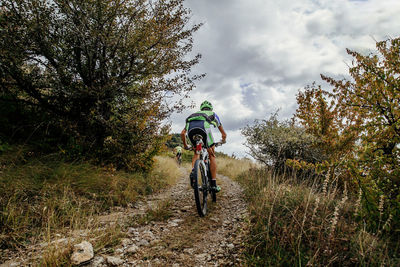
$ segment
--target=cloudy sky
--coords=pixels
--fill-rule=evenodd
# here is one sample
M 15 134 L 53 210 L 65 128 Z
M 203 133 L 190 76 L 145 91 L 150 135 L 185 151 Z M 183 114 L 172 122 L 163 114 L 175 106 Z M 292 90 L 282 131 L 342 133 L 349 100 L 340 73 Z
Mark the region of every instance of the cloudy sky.
M 192 23 L 205 23 L 194 36 L 194 47 L 193 52 L 202 54 L 201 62 L 193 69 L 194 73 L 206 73 L 206 77 L 197 83 L 197 88 L 189 94 L 197 106 L 194 110 L 187 110 L 181 114 L 173 114 L 171 120 L 173 132 L 180 132 L 184 125 L 185 117 L 198 110 L 198 106 L 205 98 L 214 104 L 214 109 L 219 116 L 228 135 L 227 144 L 217 149 L 230 155 L 234 153 L 240 156 L 246 156 L 246 149 L 243 145 L 246 139 L 239 134 L 241 128 L 257 119 L 267 118 L 273 112 L 280 108 L 279 114 L 282 119 L 292 117 L 296 107 L 295 97 L 298 90 L 315 81 L 328 88 L 320 78 L 321 73 L 338 78 L 346 77 L 351 58 L 346 54 L 346 47 L 366 54 L 375 51 L 375 42 L 400 35 L 400 0 L 232 0 L 187 0 L 186 4 L 192 11 Z M 220 136 L 217 129 L 213 134 L 218 141 Z

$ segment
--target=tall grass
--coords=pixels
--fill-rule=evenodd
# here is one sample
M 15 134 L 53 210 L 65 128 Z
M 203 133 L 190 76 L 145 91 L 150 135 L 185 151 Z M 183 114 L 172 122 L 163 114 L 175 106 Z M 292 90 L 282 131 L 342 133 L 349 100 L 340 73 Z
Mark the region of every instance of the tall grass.
M 237 177 L 239 175 L 249 170 L 250 168 L 255 167 L 255 163 L 254 163 L 248 159 L 236 159 L 229 157 L 217 157 L 217 166 L 218 173 L 220 173 L 233 179 Z
M 243 185 L 249 205 L 251 217 L 251 225 L 246 254 L 249 266 L 327 266 L 331 265 L 340 266 L 367 265 L 394 265 L 399 264 L 399 247 L 389 243 L 385 237 L 376 233 L 368 233 L 354 215 L 358 207 L 357 200 L 349 197 L 346 188 L 340 189 L 326 178 L 322 184 L 319 177 L 309 181 L 299 180 L 294 176 L 284 175 L 278 175 L 268 170 L 262 169 L 252 169 L 238 177 L 238 181 Z
M 18 156 L 13 154 L 8 157 L 3 155 L 0 159 L 0 249 L 22 247 L 51 238 L 56 233 L 64 234 L 75 230 L 93 227 L 93 217 L 108 210 L 113 206 L 126 206 L 145 195 L 152 193 L 174 183 L 181 174 L 177 166 L 172 159 L 161 157 L 156 157 L 153 171 L 149 173 L 129 173 L 105 167 L 97 167 L 87 163 L 72 163 L 63 161 L 58 155 L 29 157 L 26 152 Z

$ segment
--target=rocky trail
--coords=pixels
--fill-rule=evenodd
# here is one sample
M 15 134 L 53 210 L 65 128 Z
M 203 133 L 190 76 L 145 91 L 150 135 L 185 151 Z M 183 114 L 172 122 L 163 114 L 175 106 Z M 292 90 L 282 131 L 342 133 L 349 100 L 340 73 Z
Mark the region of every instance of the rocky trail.
M 138 201 L 133 207 L 123 209 L 98 217 L 103 226 L 121 226 L 123 238 L 121 243 L 112 248 L 108 247 L 101 249 L 95 253 L 89 250 L 89 256 L 84 256 L 88 249 L 75 247 L 76 252 L 71 257 L 81 258 L 81 266 L 101 267 L 110 266 L 242 266 L 241 254 L 245 240 L 247 228 L 247 207 L 243 197 L 242 189 L 238 184 L 227 177 L 218 174 L 218 182 L 222 189 L 217 196 L 217 203 L 209 203 L 208 214 L 202 218 L 198 216 L 194 200 L 193 191 L 189 185 L 188 172 L 182 168 L 183 175 L 175 185 L 160 193 L 152 195 L 142 201 Z

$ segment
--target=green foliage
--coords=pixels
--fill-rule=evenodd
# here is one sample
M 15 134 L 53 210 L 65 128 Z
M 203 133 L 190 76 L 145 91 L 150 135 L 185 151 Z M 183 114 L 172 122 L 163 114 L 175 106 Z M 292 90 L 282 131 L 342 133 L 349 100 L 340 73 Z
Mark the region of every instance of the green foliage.
M 35 0 L 1 1 L 0 10 L 0 81 L 1 123 L 5 123 L 1 131 L 8 138 L 19 141 L 18 137 L 31 143 L 38 142 L 44 151 L 60 147 L 75 157 L 94 157 L 107 164 L 112 163 L 118 167 L 130 169 L 149 169 L 151 163 L 143 166 L 143 162 L 149 162 L 165 141 L 166 129 L 161 129 L 162 121 L 174 110 L 182 108 L 179 101 L 172 107 L 166 106 L 165 96 L 185 95 L 194 87 L 194 81 L 202 76 L 190 76 L 191 67 L 198 62 L 199 55 L 192 59 L 185 57 L 192 50 L 192 35 L 201 25 L 189 26 L 190 11 L 183 6 L 183 0 L 153 1 L 107 1 L 83 0 L 55 1 Z
M 181 146 L 183 149 L 183 142 L 182 142 L 180 134 L 176 133 L 174 133 L 170 135 L 170 139 L 168 141 L 167 139 L 166 145 L 168 148 L 173 149 L 178 146 Z
M 297 126 L 291 121 L 280 122 L 277 118 L 277 113 L 276 113 L 266 120 L 256 120 L 254 125 L 248 125 L 242 129 L 242 133 L 247 139 L 245 144 L 250 150 L 250 154 L 252 157 L 268 166 L 272 166 L 277 170 L 283 171 L 287 159 L 293 159 L 304 160 L 312 162 L 318 162 L 324 159 L 324 156 L 319 149 L 314 148 L 315 138 L 306 132 L 304 128 Z
M 191 163 L 192 161 L 193 155 L 193 151 L 182 150 L 182 162 L 187 162 Z
M 10 145 L 6 142 L 5 142 L 0 139 L 0 153 L 3 152 L 7 151 L 10 147 Z

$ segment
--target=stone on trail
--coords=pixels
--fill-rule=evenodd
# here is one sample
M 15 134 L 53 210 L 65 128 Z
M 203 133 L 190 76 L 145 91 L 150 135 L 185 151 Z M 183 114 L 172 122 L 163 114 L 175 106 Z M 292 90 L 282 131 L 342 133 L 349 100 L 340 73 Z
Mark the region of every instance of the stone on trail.
M 133 243 L 132 239 L 128 238 L 125 238 L 121 240 L 121 244 L 125 247 L 127 247 Z
M 148 247 L 150 244 L 147 240 L 143 239 L 141 240 L 136 244 L 139 246 L 143 246 Z
M 97 267 L 102 266 L 102 265 L 104 262 L 105 261 L 103 257 L 101 256 L 98 256 L 94 257 L 94 258 L 89 265 L 86 266 L 91 267 Z
M 112 256 L 107 256 L 106 259 L 108 264 L 112 264 L 110 265 L 115 266 L 122 265 L 124 262 L 121 258 Z
M 177 227 L 178 225 L 178 224 L 174 222 L 170 222 L 167 224 L 171 227 Z
M 217 218 L 211 218 L 210 220 L 215 223 L 218 223 L 219 221 L 219 219 Z
M 79 244 L 74 245 L 73 252 L 71 258 L 71 263 L 74 265 L 79 265 L 86 262 L 90 261 L 94 256 L 94 253 L 92 244 L 86 241 L 84 241 Z
M 153 232 L 152 232 L 148 230 L 146 231 L 144 231 L 142 237 L 143 238 L 148 241 L 150 242 L 150 241 L 154 239 L 154 235 Z
M 193 208 L 190 206 L 185 206 L 181 208 L 181 211 L 184 212 L 191 210 Z
M 132 253 L 132 254 L 137 252 L 139 249 L 140 248 L 136 245 L 133 245 L 129 247 L 126 251 L 128 253 Z

